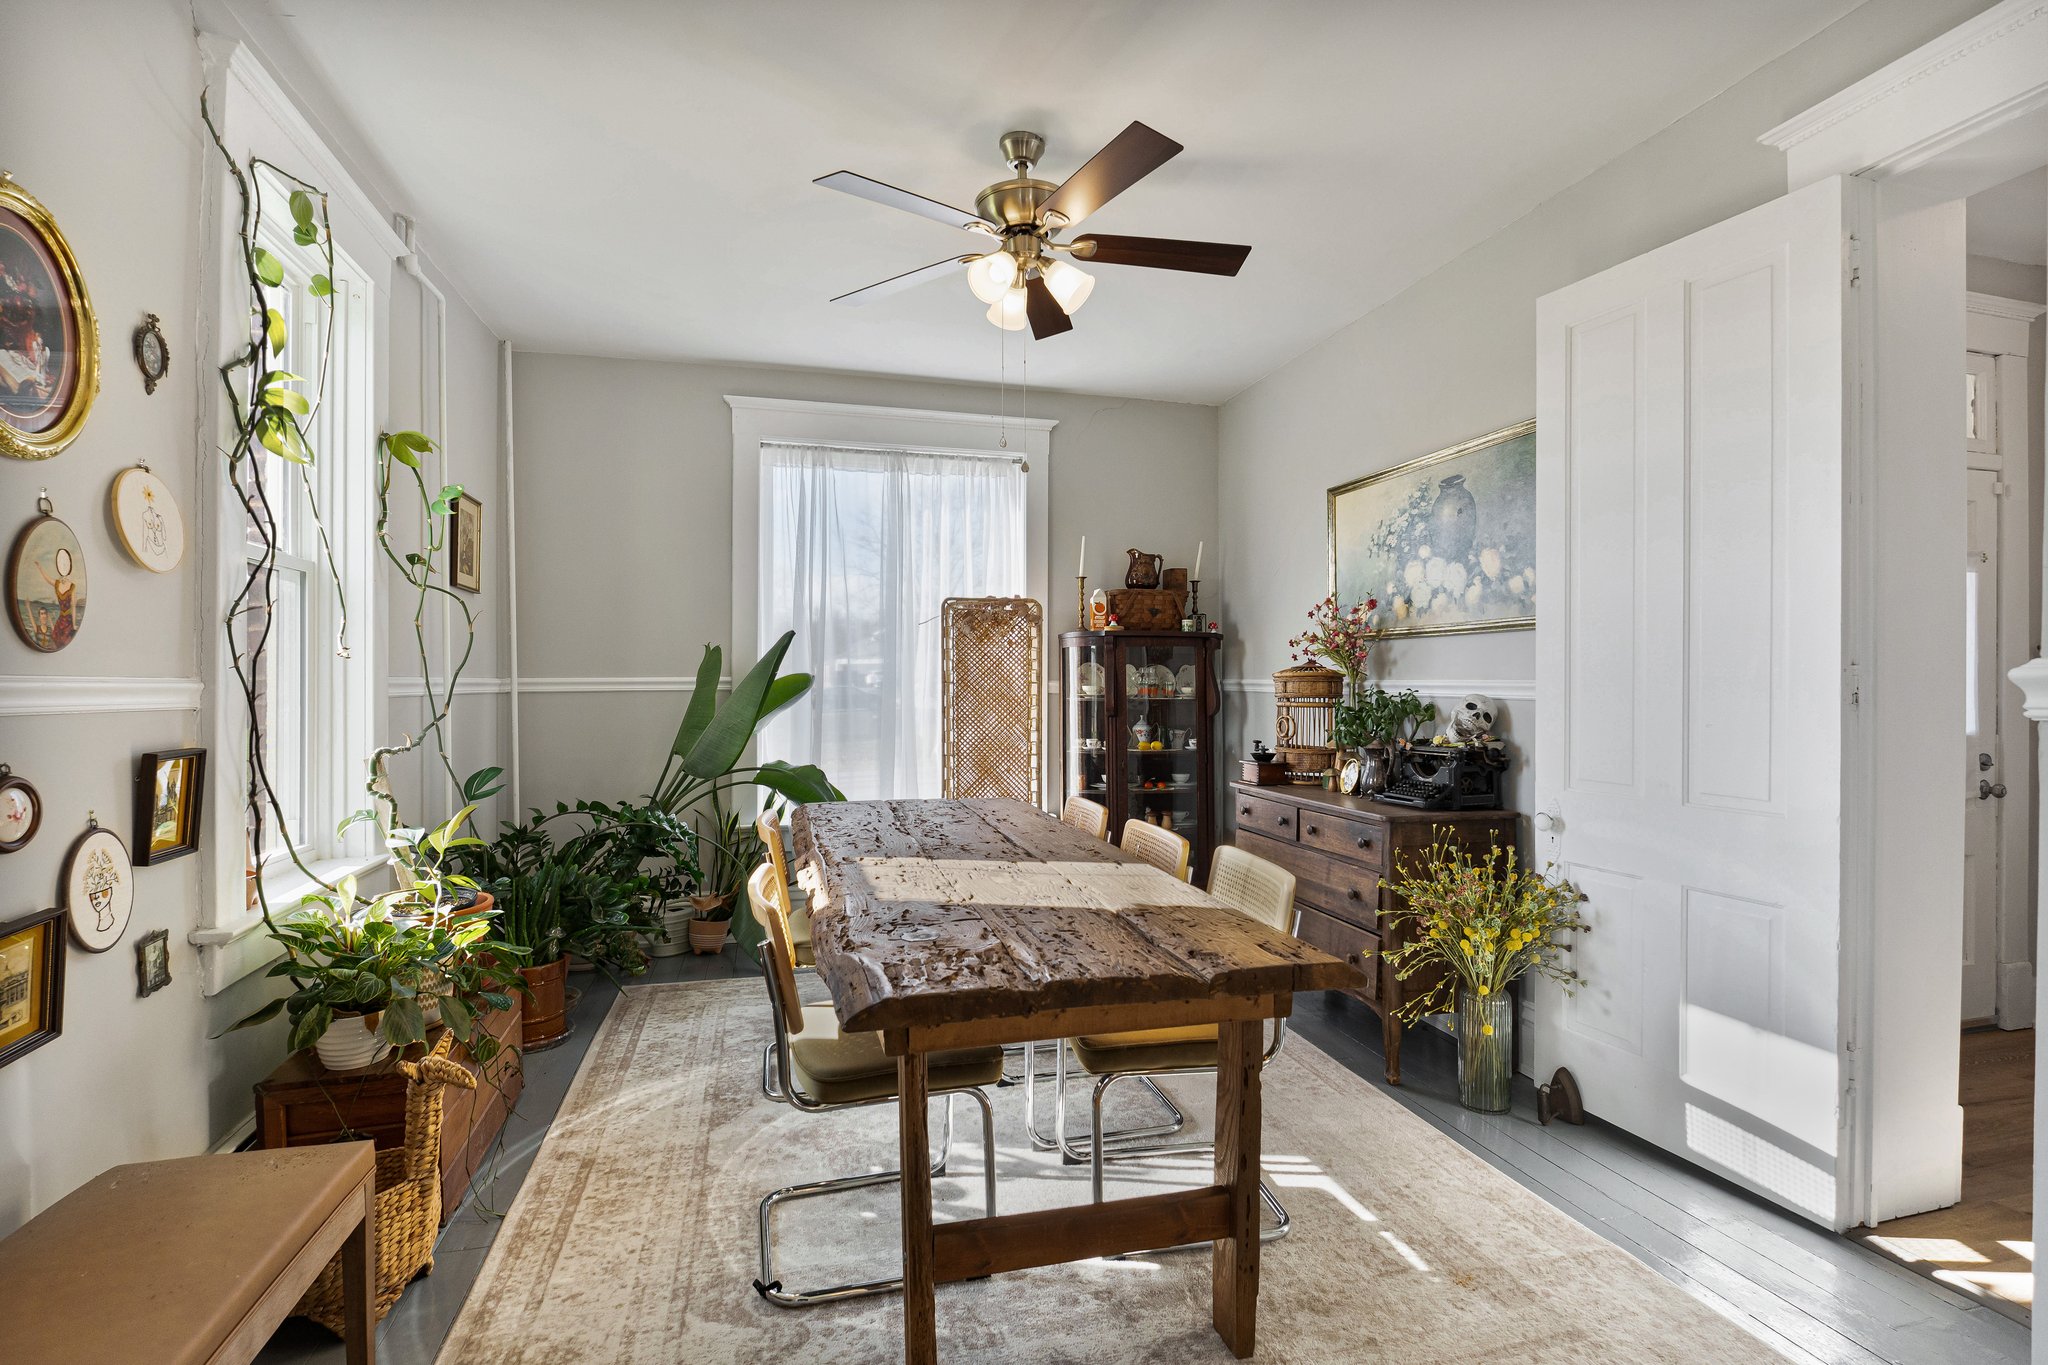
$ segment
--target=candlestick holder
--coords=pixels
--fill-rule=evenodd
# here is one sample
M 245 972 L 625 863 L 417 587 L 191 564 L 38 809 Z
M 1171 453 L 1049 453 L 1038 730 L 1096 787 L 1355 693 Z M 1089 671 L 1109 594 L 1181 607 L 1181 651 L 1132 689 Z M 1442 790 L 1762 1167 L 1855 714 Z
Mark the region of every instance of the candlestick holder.
M 1182 631 L 1187 632 L 1201 632 L 1207 630 L 1207 623 L 1199 608 L 1199 579 L 1191 579 L 1188 584 L 1189 590 L 1188 606 L 1182 622 Z
M 1088 608 L 1087 579 L 1085 575 L 1077 575 L 1077 629 L 1087 630 L 1091 628 Z

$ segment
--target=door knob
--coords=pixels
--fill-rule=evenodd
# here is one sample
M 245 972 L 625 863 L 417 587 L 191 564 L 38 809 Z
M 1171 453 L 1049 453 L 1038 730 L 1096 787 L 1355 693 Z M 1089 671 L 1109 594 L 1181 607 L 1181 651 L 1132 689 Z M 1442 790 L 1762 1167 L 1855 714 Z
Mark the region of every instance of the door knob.
M 1980 752 L 1977 757 L 1980 771 L 1988 770 L 1994 766 L 1994 761 L 1991 755 L 1987 752 Z
M 1548 811 L 1538 811 L 1533 818 L 1534 827 L 1539 831 L 1548 832 L 1556 828 L 1556 818 Z
M 2001 783 L 1994 783 L 1987 780 L 1980 780 L 1978 788 L 1978 798 L 1982 800 L 1994 798 L 2004 798 L 2007 794 L 2006 784 Z

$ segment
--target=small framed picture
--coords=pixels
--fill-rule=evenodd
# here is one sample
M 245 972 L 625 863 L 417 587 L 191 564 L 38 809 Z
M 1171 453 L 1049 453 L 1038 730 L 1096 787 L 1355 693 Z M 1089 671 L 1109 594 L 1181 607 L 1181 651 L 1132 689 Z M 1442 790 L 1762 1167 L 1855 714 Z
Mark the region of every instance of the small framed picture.
M 133 859 L 136 866 L 149 866 L 197 852 L 203 804 L 206 750 L 195 748 L 143 754 L 139 762 L 136 783 Z
M 39 794 L 26 780 L 13 775 L 7 765 L 0 763 L 0 854 L 12 853 L 27 845 L 38 831 L 42 811 Z
M 54 1039 L 61 1034 L 65 955 L 62 907 L 54 907 L 0 923 L 0 1068 Z
M 143 935 L 135 945 L 139 996 L 147 997 L 167 986 L 171 980 L 169 965 L 168 930 L 160 929 Z
M 479 500 L 465 492 L 459 494 L 450 511 L 450 548 L 449 569 L 454 588 L 473 593 L 481 591 L 481 560 L 482 508 Z

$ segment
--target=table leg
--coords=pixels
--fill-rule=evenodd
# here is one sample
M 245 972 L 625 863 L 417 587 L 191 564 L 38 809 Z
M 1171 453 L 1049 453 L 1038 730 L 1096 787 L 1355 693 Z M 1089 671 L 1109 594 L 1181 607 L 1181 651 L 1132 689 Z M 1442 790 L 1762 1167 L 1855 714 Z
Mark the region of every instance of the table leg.
M 1214 1181 L 1230 1191 L 1228 1234 L 1213 1243 L 1212 1320 L 1215 1329 L 1237 1358 L 1251 1357 L 1255 1343 L 1260 1244 L 1258 1223 L 1261 1138 L 1260 1065 L 1265 1042 L 1262 1021 L 1244 1021 L 1219 1024 Z
M 935 1247 L 933 1234 L 928 1129 L 928 1072 L 926 1055 L 909 1051 L 898 1058 L 899 1096 L 899 1128 L 905 1354 L 906 1365 L 937 1365 L 935 1309 Z
M 361 1190 L 364 1212 L 361 1221 L 344 1242 L 340 1254 L 342 1269 L 346 1365 L 374 1365 L 377 1322 L 375 1271 L 375 1204 L 374 1183 L 366 1180 Z

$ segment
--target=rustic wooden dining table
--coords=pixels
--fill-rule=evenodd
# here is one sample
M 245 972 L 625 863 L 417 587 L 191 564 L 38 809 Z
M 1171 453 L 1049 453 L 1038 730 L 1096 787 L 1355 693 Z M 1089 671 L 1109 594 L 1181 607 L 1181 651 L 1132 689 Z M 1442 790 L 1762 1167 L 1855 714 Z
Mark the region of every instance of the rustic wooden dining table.
M 797 880 L 811 893 L 813 951 L 843 1031 L 876 1031 L 898 1064 L 905 1359 L 913 1365 L 937 1362 L 935 1285 L 1122 1252 L 1213 1242 L 1212 1323 L 1240 1359 L 1254 1350 L 1259 1272 L 1260 1069 L 1266 1020 L 1288 1016 L 1295 992 L 1357 987 L 1356 967 L 1230 909 L 1207 894 L 1021 802 L 998 799 L 820 803 L 799 807 L 791 819 Z M 943 1050 L 1192 1024 L 1218 1027 L 1214 1179 L 1207 1187 L 1082 1205 L 933 1224 L 927 1130 L 927 1054 Z

